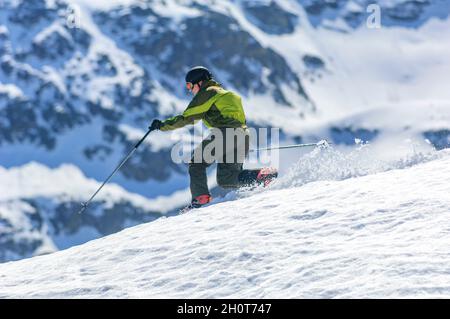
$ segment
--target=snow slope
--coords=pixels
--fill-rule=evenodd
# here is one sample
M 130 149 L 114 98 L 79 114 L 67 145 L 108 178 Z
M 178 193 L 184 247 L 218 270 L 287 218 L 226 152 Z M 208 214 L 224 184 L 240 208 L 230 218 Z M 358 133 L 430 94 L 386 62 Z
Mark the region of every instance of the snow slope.
M 164 217 L 85 244 L 52 254 L 0 265 L 0 297 L 7 298 L 39 297 L 90 298 L 96 297 L 213 298 L 415 298 L 450 297 L 450 271 L 449 234 L 450 202 L 448 181 L 450 177 L 450 151 L 442 150 L 418 165 L 338 181 L 324 180 L 297 186 L 295 174 L 289 174 L 293 187 L 269 190 L 252 196 L 218 204 L 174 217 Z

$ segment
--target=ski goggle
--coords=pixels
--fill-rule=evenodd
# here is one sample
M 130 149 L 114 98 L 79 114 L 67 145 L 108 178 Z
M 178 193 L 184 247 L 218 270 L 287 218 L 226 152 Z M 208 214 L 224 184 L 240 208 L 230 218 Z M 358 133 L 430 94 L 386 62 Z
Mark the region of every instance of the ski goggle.
M 191 92 L 192 92 L 192 91 L 194 87 L 194 86 L 191 82 L 187 82 L 186 85 L 187 90 Z

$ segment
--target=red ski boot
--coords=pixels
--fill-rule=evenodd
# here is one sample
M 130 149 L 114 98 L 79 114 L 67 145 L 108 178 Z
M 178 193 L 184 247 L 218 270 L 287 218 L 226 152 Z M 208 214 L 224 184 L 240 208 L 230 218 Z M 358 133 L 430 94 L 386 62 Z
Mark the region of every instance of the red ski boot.
M 278 175 L 278 173 L 276 169 L 271 167 L 267 167 L 260 169 L 260 170 L 256 178 L 257 182 L 264 185 L 264 187 L 267 187 Z
M 206 195 L 200 195 L 196 197 L 192 200 L 191 204 L 186 207 L 180 211 L 180 214 L 182 214 L 192 209 L 201 207 L 211 202 L 212 201 L 212 197 L 208 194 L 204 194 Z

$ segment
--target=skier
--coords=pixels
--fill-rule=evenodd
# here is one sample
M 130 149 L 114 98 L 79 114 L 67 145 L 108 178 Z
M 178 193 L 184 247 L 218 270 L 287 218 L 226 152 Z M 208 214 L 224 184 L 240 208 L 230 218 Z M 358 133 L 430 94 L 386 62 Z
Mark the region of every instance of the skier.
M 214 161 L 218 162 L 217 171 L 217 184 L 224 188 L 236 188 L 247 185 L 260 184 L 267 186 L 270 181 L 277 177 L 277 171 L 272 168 L 266 168 L 250 170 L 243 170 L 243 162 L 249 151 L 249 131 L 246 125 L 246 120 L 240 96 L 233 92 L 223 89 L 219 83 L 214 80 L 210 71 L 206 67 L 198 66 L 188 70 L 185 79 L 186 87 L 194 96 L 184 112 L 180 115 L 175 116 L 162 121 L 156 119 L 151 123 L 150 130 L 168 131 L 183 127 L 201 120 L 212 132 L 193 152 L 189 165 L 190 187 L 193 202 L 186 209 L 197 208 L 209 203 L 212 199 L 207 184 L 206 168 Z M 213 141 L 215 146 L 222 145 L 222 150 L 214 149 L 212 153 L 205 152 Z M 225 143 L 229 139 L 233 139 L 232 145 Z

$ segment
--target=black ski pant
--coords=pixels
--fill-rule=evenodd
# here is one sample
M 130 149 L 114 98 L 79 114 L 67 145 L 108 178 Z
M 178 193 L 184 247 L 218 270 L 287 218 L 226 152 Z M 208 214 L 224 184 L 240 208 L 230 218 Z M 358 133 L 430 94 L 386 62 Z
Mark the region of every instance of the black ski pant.
M 218 129 L 213 129 L 211 133 L 194 151 L 189 164 L 190 184 L 190 188 L 193 199 L 200 195 L 210 194 L 208 189 L 206 172 L 207 168 L 215 162 L 217 162 L 217 181 L 218 185 L 224 188 L 237 188 L 247 183 L 249 176 L 256 175 L 258 170 L 243 170 L 243 163 L 249 152 L 249 140 L 250 138 L 248 129 L 244 128 L 222 128 Z

